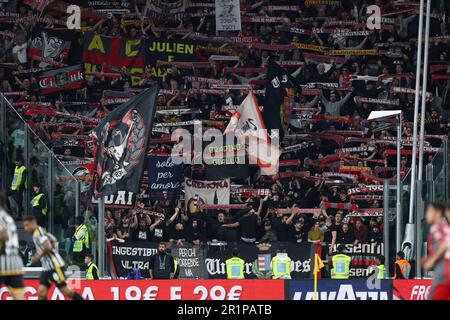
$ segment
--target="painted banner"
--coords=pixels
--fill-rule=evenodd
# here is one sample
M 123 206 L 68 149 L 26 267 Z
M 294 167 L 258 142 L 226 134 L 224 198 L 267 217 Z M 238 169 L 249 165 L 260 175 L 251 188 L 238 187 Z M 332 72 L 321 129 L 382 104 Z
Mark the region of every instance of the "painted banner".
M 50 29 L 42 29 L 34 26 L 31 40 L 31 44 L 29 48 L 28 55 L 31 60 L 37 60 L 32 57 L 37 57 L 42 59 L 59 63 L 63 63 L 67 60 L 73 36 L 73 32 L 66 30 L 63 31 Z M 40 60 L 38 65 L 41 69 L 50 65 L 50 64 Z
M 218 180 L 212 181 L 208 181 L 196 180 L 186 177 L 184 182 L 185 184 L 185 205 L 188 212 L 193 213 L 198 213 L 199 209 L 198 206 L 202 204 L 214 205 L 223 204 L 228 205 L 230 202 L 230 179 Z
M 130 39 L 119 37 L 112 37 L 102 36 L 93 32 L 89 32 L 85 34 L 83 46 L 83 60 L 85 63 L 85 71 L 88 73 L 93 72 L 97 73 L 102 72 L 116 72 L 124 67 L 131 74 L 130 78 L 133 86 L 138 86 L 145 66 L 145 43 L 143 39 Z M 89 80 L 90 76 L 85 78 Z
M 366 280 L 339 280 L 323 279 L 318 282 L 317 293 L 318 300 L 392 300 L 392 281 L 388 280 L 382 280 L 378 282 L 378 286 L 374 283 L 370 283 Z M 300 281 L 287 281 L 287 300 L 314 300 L 314 280 L 302 280 Z
M 413 280 L 393 280 L 393 300 L 428 300 L 428 295 L 431 289 L 432 281 L 431 279 L 417 279 Z
M 181 185 L 183 169 L 182 164 L 177 164 L 173 163 L 171 156 L 152 155 L 148 157 L 149 159 L 148 165 L 149 187 L 149 193 L 150 199 L 154 200 L 175 199 L 179 194 Z
M 257 245 L 253 244 L 238 243 L 237 245 L 213 246 L 208 246 L 205 260 L 206 270 L 209 278 L 226 278 L 226 270 L 225 261 L 232 257 L 231 251 L 236 246 L 239 253 L 239 257 L 245 261 L 244 273 L 246 278 L 251 279 L 259 278 L 253 271 L 252 265 L 257 261 L 259 265 L 258 268 L 260 272 L 264 273 L 270 270 L 270 264 L 271 260 L 276 254 L 279 243 Z M 312 278 L 313 274 L 313 258 L 316 251 L 316 245 L 309 243 L 302 244 L 290 243 L 285 243 L 284 245 L 288 255 L 291 259 L 291 278 L 296 279 Z
M 87 73 L 113 73 L 124 72 L 124 67 L 129 74 L 133 86 L 137 86 L 141 80 L 145 65 L 152 65 L 152 75 L 156 77 L 162 77 L 171 71 L 171 67 L 157 66 L 158 61 L 173 62 L 191 62 L 199 61 L 195 53 L 196 43 L 192 41 L 177 39 L 144 38 L 134 39 L 119 37 L 109 37 L 100 35 L 89 31 L 85 36 L 83 47 L 83 59 L 85 62 L 85 69 Z
M 69 90 L 75 90 L 84 87 L 85 83 L 84 77 L 84 73 L 82 65 L 76 65 L 74 66 L 66 67 L 42 72 L 39 77 L 39 89 L 41 94 L 49 94 L 62 91 Z
M 185 15 L 186 7 L 188 0 L 175 0 L 171 1 L 157 0 L 147 0 L 143 13 L 143 16 L 146 16 L 156 20 L 162 21 L 167 20 L 172 20 L 181 21 Z
M 216 27 L 216 31 L 240 31 L 241 28 L 240 4 L 239 0 L 215 0 L 215 9 Z
M 204 262 L 205 260 L 205 250 L 198 245 L 193 245 L 186 242 L 183 246 L 179 246 L 175 245 L 170 246 L 171 251 L 171 255 L 176 259 L 178 263 L 179 273 L 178 279 L 202 279 L 206 278 L 206 274 Z
M 87 280 L 73 281 L 69 280 L 69 286 L 75 291 L 81 294 L 84 299 L 89 300 L 284 300 L 284 281 L 276 280 L 175 280 L 168 281 L 162 280 Z M 39 280 L 27 280 L 25 283 L 25 298 L 28 300 L 38 300 L 38 295 L 37 291 L 39 286 Z M 65 300 L 63 294 L 54 285 L 49 289 L 48 300 Z M 6 287 L 0 287 L 0 300 L 13 300 Z
M 98 11 L 104 11 L 106 12 L 112 9 L 113 11 L 117 9 L 123 10 L 125 11 L 129 11 L 133 10 L 132 1 L 130 0 L 82 0 L 82 5 L 92 8 Z

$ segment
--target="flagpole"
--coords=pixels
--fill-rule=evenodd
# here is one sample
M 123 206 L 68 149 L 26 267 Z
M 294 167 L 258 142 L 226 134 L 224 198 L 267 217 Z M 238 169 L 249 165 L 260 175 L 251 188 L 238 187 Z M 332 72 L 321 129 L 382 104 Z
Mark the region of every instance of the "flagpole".
M 105 274 L 105 229 L 104 231 L 105 221 L 104 219 L 105 215 L 105 205 L 104 198 L 102 195 L 99 199 L 98 208 L 98 231 L 97 229 L 98 235 L 97 234 L 98 244 L 98 262 L 99 278 L 101 279 Z
M 317 268 L 318 268 L 317 254 L 315 254 L 314 265 L 314 294 L 313 299 L 316 300 L 317 300 L 317 281 L 318 275 L 317 277 L 318 272 Z

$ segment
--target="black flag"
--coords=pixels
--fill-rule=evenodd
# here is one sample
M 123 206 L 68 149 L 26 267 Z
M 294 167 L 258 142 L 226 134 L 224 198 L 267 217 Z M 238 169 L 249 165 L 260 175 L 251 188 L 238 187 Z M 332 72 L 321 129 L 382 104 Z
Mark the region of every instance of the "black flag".
M 267 70 L 265 88 L 265 97 L 264 108 L 262 114 L 265 125 L 268 130 L 275 129 L 279 130 L 280 140 L 281 142 L 288 127 L 288 122 L 290 115 L 290 106 L 295 97 L 297 88 L 301 88 L 296 84 L 296 80 L 283 68 L 271 59 L 269 58 Z
M 156 108 L 155 103 L 157 97 L 158 85 L 154 85 L 153 87 L 134 97 L 127 102 L 119 106 L 105 118 L 102 121 L 93 132 L 94 137 L 97 143 L 95 153 L 95 164 L 94 185 L 95 197 L 115 194 L 120 190 L 129 192 L 138 193 L 140 189 L 140 179 L 142 175 L 144 162 L 147 151 L 147 146 L 152 132 L 153 120 Z

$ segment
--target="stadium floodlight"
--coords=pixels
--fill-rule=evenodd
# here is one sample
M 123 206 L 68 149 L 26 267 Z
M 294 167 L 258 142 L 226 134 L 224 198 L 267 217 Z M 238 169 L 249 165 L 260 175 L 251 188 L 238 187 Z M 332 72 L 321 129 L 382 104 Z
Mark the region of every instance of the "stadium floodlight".
M 396 194 L 397 197 L 396 202 L 396 252 L 400 251 L 401 247 L 402 216 L 401 211 L 401 179 L 400 175 L 401 169 L 400 170 L 401 156 L 401 148 L 402 126 L 402 117 L 401 119 L 402 111 L 400 110 L 387 110 L 385 111 L 372 111 L 369 115 L 368 120 L 378 120 L 392 118 L 397 118 L 397 170 L 396 183 L 397 187 Z M 384 212 L 385 222 L 387 217 L 388 212 Z M 389 228 L 384 228 L 384 232 L 386 233 Z M 385 251 L 387 248 L 388 244 L 385 244 Z M 390 257 L 386 256 L 386 261 Z

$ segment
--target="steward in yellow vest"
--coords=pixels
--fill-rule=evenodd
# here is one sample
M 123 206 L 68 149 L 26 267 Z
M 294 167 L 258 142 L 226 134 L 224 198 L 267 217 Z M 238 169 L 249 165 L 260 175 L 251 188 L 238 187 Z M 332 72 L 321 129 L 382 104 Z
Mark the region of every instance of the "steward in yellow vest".
M 331 278 L 334 279 L 348 279 L 349 277 L 349 271 L 351 259 L 351 257 L 343 253 L 345 248 L 341 245 L 339 245 L 337 249 L 338 254 L 333 255 L 332 260 Z
M 291 274 L 291 260 L 289 256 L 287 254 L 286 249 L 282 246 L 280 246 L 277 251 L 277 255 L 276 256 L 272 258 L 271 264 L 272 270 L 272 278 L 275 279 L 291 279 L 290 272 Z
M 84 222 L 84 218 L 81 216 L 77 216 L 75 220 L 76 224 L 76 229 L 74 234 L 72 238 L 73 242 L 73 248 L 72 250 L 73 254 L 73 258 L 78 264 L 83 263 L 85 253 L 89 250 L 90 246 L 90 242 L 88 229 Z
M 33 185 L 34 196 L 31 201 L 32 211 L 39 225 L 45 228 L 47 224 L 47 211 L 48 213 L 47 204 L 47 200 L 45 195 L 41 190 L 41 186 L 37 183 Z
M 86 253 L 84 262 L 87 267 L 86 272 L 86 279 L 91 280 L 98 280 L 99 278 L 98 269 L 97 265 L 93 263 L 93 257 L 91 254 L 87 254 Z
M 245 261 L 238 257 L 239 254 L 237 248 L 234 248 L 232 252 L 232 258 L 228 259 L 225 263 L 226 265 L 226 271 L 227 279 L 245 279 L 244 271 Z
M 10 188 L 7 193 L 7 196 L 12 198 L 17 205 L 12 206 L 10 200 L 10 210 L 15 211 L 19 218 L 23 215 L 23 193 L 25 189 L 27 178 L 27 170 L 23 163 L 23 159 L 19 157 L 15 160 L 14 176 L 11 183 Z

